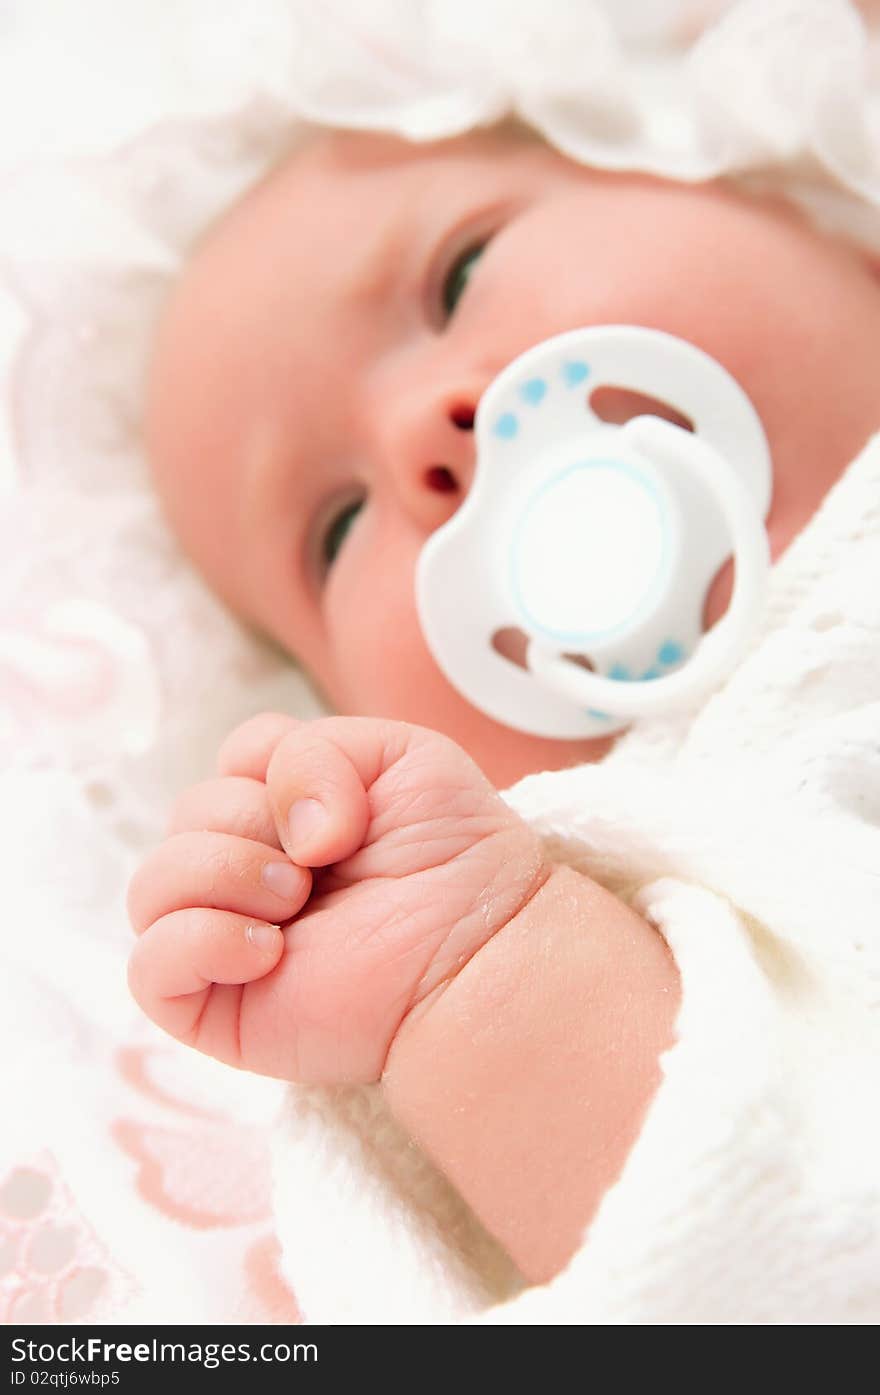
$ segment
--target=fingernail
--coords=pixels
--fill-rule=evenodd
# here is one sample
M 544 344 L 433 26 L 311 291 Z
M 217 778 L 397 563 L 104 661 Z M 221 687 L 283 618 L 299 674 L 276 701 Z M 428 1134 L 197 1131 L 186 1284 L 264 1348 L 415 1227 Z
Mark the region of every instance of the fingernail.
M 292 848 L 309 842 L 325 823 L 327 817 L 325 808 L 318 799 L 304 798 L 294 802 L 289 812 L 288 821 L 288 831 L 289 841 Z
M 276 950 L 281 932 L 278 926 L 263 924 L 252 924 L 247 927 L 246 936 L 249 942 L 255 947 L 261 950 Z
M 276 860 L 265 863 L 261 872 L 261 882 L 280 898 L 287 900 L 293 899 L 300 890 L 302 885 L 303 873 L 289 862 Z

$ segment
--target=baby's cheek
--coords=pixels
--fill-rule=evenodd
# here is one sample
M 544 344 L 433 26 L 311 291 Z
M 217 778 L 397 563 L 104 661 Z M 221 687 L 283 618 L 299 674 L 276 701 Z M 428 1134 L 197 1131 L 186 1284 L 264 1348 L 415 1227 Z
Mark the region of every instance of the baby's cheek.
M 337 681 L 331 698 L 341 712 L 395 719 L 446 730 L 455 706 L 467 706 L 446 681 L 424 643 L 410 587 L 391 587 L 372 598 L 353 598 L 346 608 L 341 602 L 331 622 Z
M 432 656 L 423 637 L 415 601 L 415 572 L 424 537 L 407 525 L 395 513 L 381 525 L 375 523 L 352 535 L 350 549 L 340 555 L 326 595 L 327 629 L 335 676 L 329 696 L 340 711 L 359 715 L 378 716 L 425 725 L 452 735 L 465 734 L 477 714 L 447 681 Z
M 330 579 L 325 599 L 327 635 L 333 670 L 329 696 L 340 711 L 362 715 L 376 715 L 414 721 L 421 720 L 400 707 L 410 707 L 419 694 L 429 695 L 437 672 L 422 638 L 415 605 L 414 576 L 419 547 L 415 540 L 401 536 L 402 530 L 381 530 L 369 525 L 353 533 L 340 555 Z

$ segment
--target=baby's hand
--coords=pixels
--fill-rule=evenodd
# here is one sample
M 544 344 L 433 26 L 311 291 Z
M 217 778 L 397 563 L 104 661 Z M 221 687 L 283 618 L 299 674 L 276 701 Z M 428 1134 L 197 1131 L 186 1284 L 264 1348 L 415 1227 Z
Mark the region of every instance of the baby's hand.
M 453 978 L 468 959 L 523 908 L 549 875 L 538 837 L 506 805 L 471 759 L 449 739 L 425 728 L 372 718 L 332 717 L 306 723 L 268 713 L 237 728 L 219 752 L 220 779 L 197 786 L 177 804 L 170 838 L 140 867 L 129 892 L 129 913 L 139 938 L 129 967 L 132 992 L 149 1016 L 172 1035 L 226 1062 L 265 1074 L 303 1082 L 367 1082 L 379 1079 L 392 1041 L 406 1014 Z M 290 887 L 281 887 L 282 869 L 289 869 Z

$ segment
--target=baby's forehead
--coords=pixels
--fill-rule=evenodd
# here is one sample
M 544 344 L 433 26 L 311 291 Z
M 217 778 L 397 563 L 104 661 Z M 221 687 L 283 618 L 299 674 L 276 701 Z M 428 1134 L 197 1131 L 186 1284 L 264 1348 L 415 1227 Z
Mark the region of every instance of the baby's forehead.
M 369 260 L 370 248 L 385 246 L 388 261 L 404 257 L 413 225 L 429 229 L 443 223 L 454 200 L 469 190 L 478 197 L 489 167 L 497 173 L 519 161 L 521 152 L 529 160 L 554 158 L 545 146 L 515 130 L 501 127 L 437 142 L 413 143 L 390 135 L 337 131 L 312 133 L 287 152 L 268 173 L 213 222 L 192 247 L 169 300 L 166 328 L 169 332 L 182 321 L 230 323 L 247 319 L 246 299 L 276 300 L 279 310 L 286 307 L 291 281 L 297 282 L 297 315 L 304 317 L 317 307 L 325 316 L 330 303 L 352 303 L 357 298 L 348 285 L 357 281 L 356 266 Z
M 549 156 L 549 148 L 524 129 L 509 123 L 439 141 L 414 143 L 389 134 L 352 131 L 312 131 L 296 143 L 257 184 L 249 189 L 205 231 L 193 248 L 191 260 L 195 260 L 202 251 L 231 243 L 240 235 L 247 235 L 255 220 L 294 206 L 312 218 L 323 209 L 328 220 L 350 208 L 361 221 L 383 211 L 390 217 L 396 199 L 404 200 L 414 185 L 430 180 L 439 167 L 455 168 L 464 163 L 514 161 L 519 152 L 533 152 L 541 146 Z M 378 201 L 374 209 L 369 206 L 371 195 Z

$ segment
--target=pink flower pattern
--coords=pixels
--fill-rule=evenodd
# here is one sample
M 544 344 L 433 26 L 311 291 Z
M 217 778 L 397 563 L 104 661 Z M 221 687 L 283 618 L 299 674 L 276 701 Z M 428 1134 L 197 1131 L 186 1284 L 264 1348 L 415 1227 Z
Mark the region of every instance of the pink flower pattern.
M 162 1250 L 170 1267 L 182 1260 L 203 1282 L 202 1306 L 213 1322 L 290 1324 L 301 1321 L 296 1302 L 279 1271 L 279 1247 L 271 1222 L 267 1126 L 239 1121 L 201 1103 L 198 1086 L 189 1093 L 176 1048 L 121 1046 L 112 1051 L 114 1095 L 107 1134 L 96 1132 L 92 1144 L 96 1158 L 113 1149 L 132 1163 L 121 1191 L 108 1200 L 108 1217 L 147 1207 L 152 1225 L 164 1231 Z M 163 1279 L 150 1264 L 140 1268 L 128 1242 L 121 1245 L 109 1219 L 103 1233 L 87 1220 L 58 1158 L 47 1151 L 17 1161 L 0 1176 L 0 1323 L 74 1323 L 89 1321 L 149 1320 L 154 1291 Z M 174 1068 L 175 1088 L 173 1095 L 153 1074 L 161 1066 Z M 200 1238 L 207 1232 L 220 1232 L 221 1246 L 200 1253 Z M 222 1276 L 215 1304 L 211 1298 L 212 1273 Z
M 83 1218 L 53 1156 L 44 1153 L 11 1168 L 0 1181 L 0 1322 L 7 1324 L 77 1322 L 96 1318 L 113 1306 L 123 1305 L 134 1289 L 133 1279 L 116 1265 L 108 1251 Z

